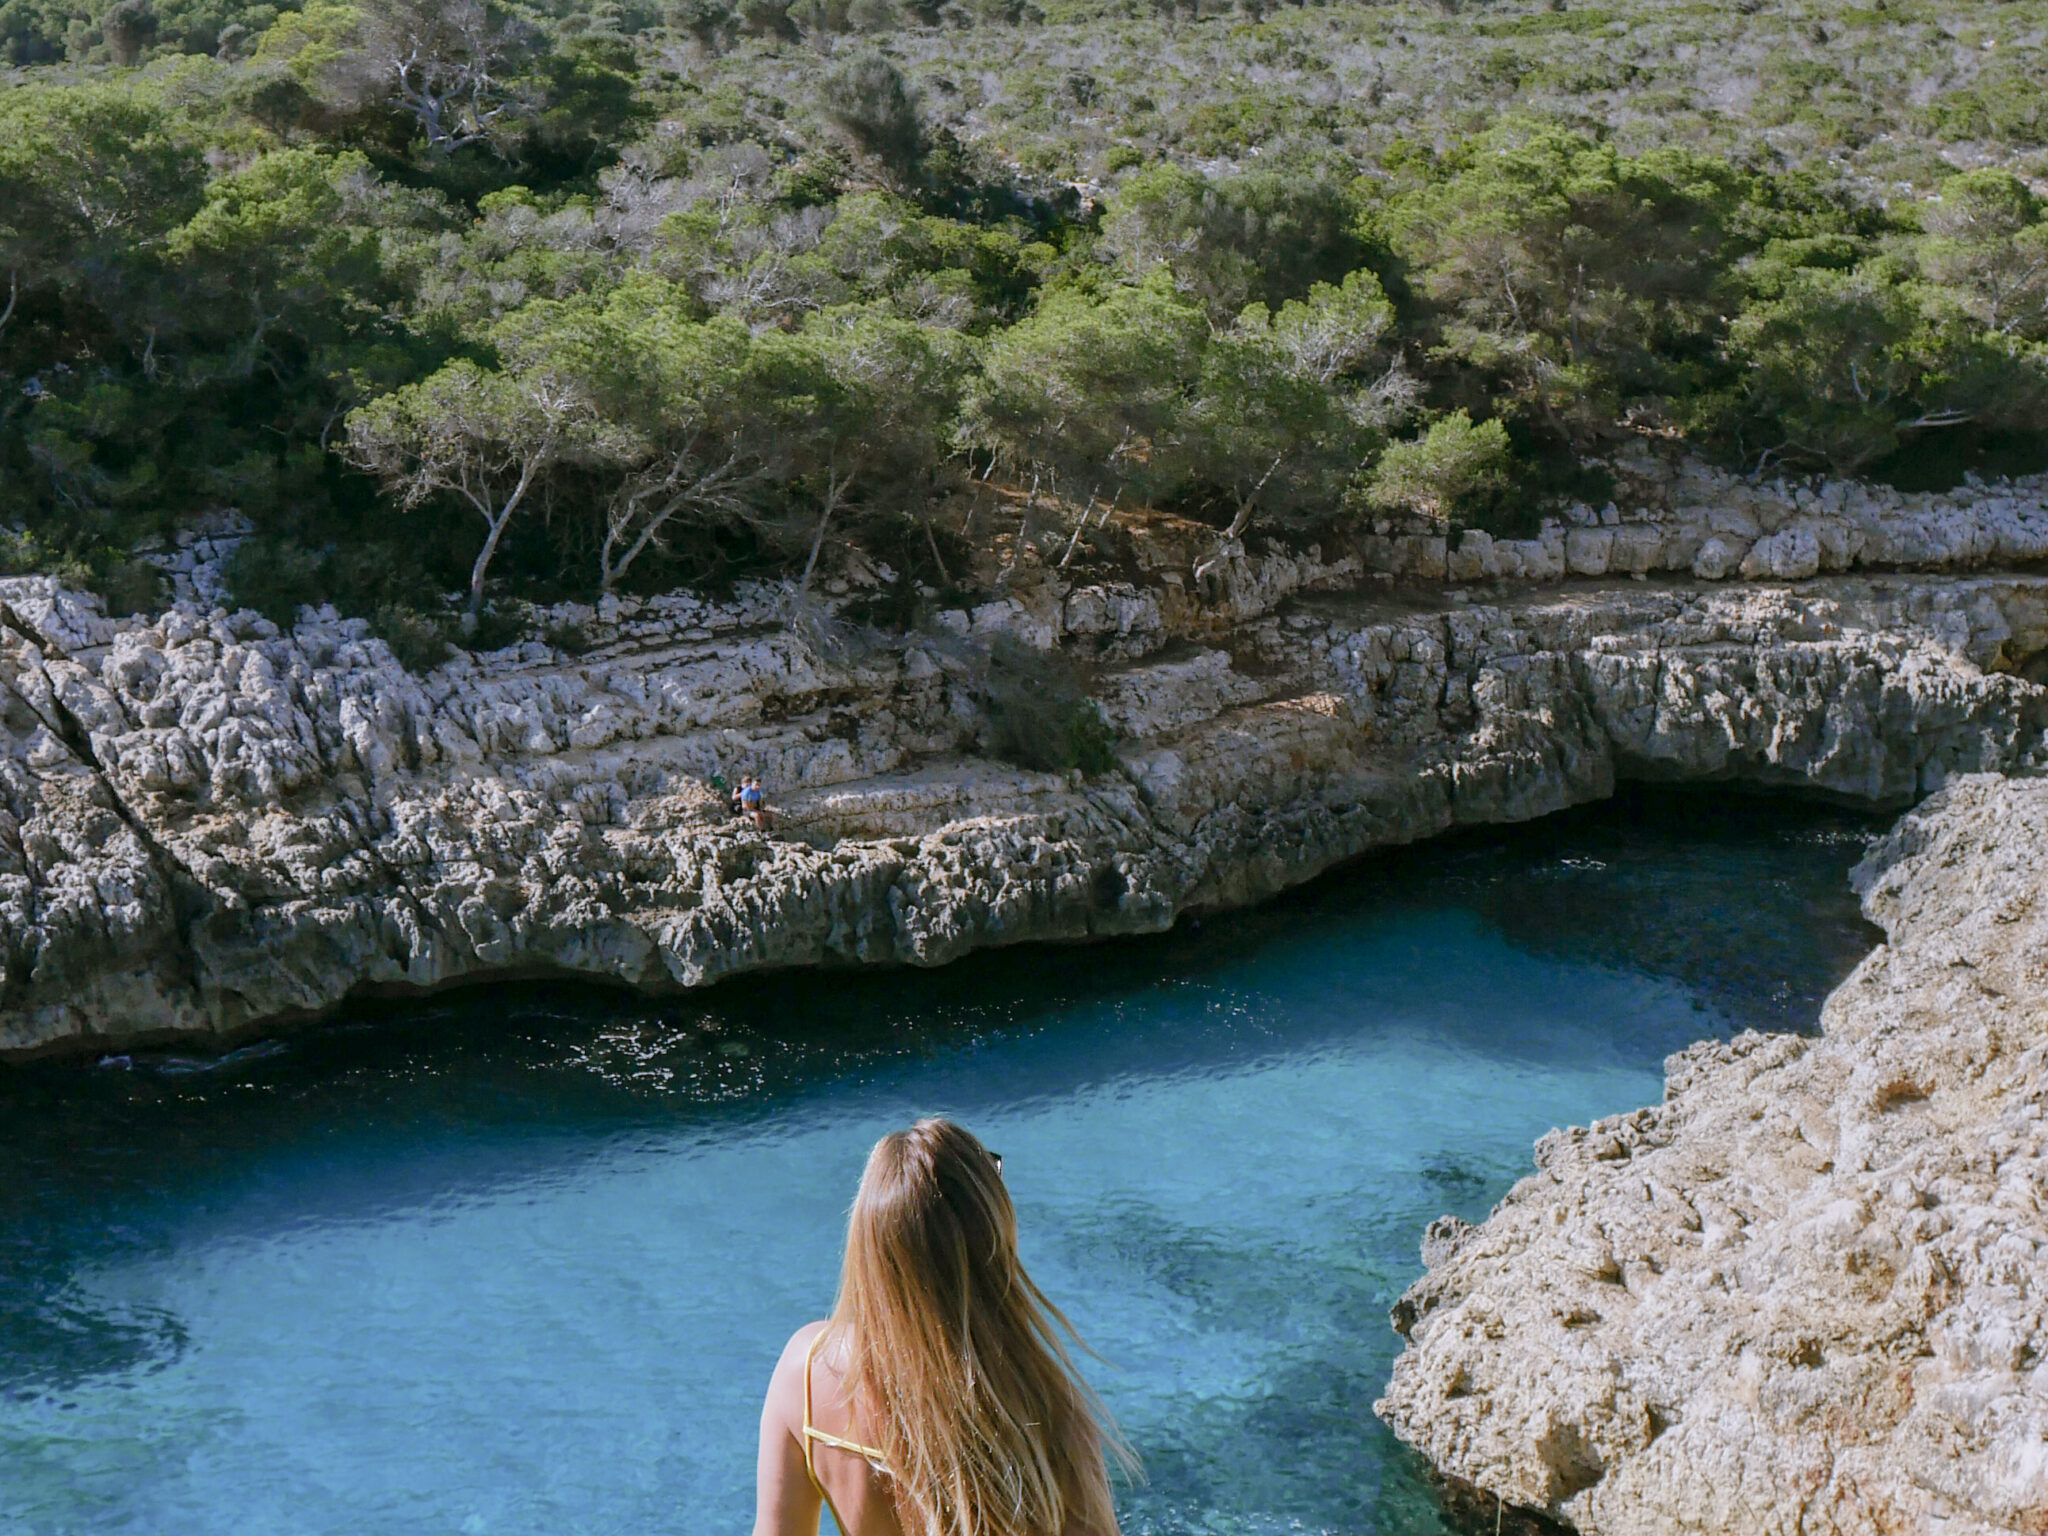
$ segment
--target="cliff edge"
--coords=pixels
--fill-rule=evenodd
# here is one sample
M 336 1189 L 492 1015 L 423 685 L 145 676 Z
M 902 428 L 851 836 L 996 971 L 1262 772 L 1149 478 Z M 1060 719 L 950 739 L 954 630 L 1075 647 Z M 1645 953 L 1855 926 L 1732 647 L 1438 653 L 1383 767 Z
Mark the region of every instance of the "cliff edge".
M 979 946 L 1160 930 L 1181 914 L 1258 900 L 1361 852 L 1467 825 L 1524 819 L 1608 795 L 1618 777 L 1757 782 L 1903 806 L 1959 773 L 2024 769 L 2039 757 L 2048 693 L 2025 675 L 2048 646 L 2048 580 L 2030 576 L 1834 577 L 1790 585 L 1601 584 L 1401 595 L 1355 590 L 1356 569 L 1280 552 L 1226 563 L 1197 598 L 1158 588 L 1036 588 L 908 631 L 819 637 L 783 621 L 787 593 L 760 587 L 720 603 L 683 595 L 584 612 L 577 654 L 536 642 L 410 675 L 359 622 L 306 611 L 293 631 L 189 600 L 153 617 L 116 620 L 44 577 L 0 582 L 0 1052 L 84 1050 L 155 1038 L 211 1038 L 316 1016 L 364 990 L 413 991 L 495 977 L 574 974 L 660 993 L 772 966 L 944 962 Z M 1026 771 L 991 757 L 986 641 L 1095 657 L 1092 691 L 1117 741 L 1115 768 L 1092 776 Z M 710 778 L 761 773 L 777 816 L 767 834 L 731 820 Z
M 1592 1532 L 1941 1532 L 1953 1536 L 2048 1532 L 2048 968 L 2048 782 L 1972 776 L 1956 780 L 1901 820 L 1854 874 L 1868 914 L 1888 938 L 1828 1000 L 1819 1038 L 1750 1034 L 1672 1056 L 1663 1104 L 1544 1137 L 1531 1174 L 1477 1227 L 1440 1219 L 1423 1243 L 1429 1271 L 1398 1303 L 1394 1321 L 1409 1341 L 1377 1412 L 1453 1478 Z

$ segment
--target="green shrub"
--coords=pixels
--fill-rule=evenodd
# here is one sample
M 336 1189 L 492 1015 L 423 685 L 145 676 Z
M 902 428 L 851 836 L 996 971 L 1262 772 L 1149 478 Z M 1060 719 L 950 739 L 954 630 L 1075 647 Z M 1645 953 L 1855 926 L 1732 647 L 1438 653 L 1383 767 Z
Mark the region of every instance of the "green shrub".
M 162 604 L 165 584 L 163 574 L 155 565 L 143 560 L 111 555 L 93 567 L 86 585 L 104 600 L 108 614 L 116 616 L 152 611 Z
M 1102 717 L 1099 706 L 1092 700 L 1077 701 L 1060 724 L 1059 755 L 1065 766 L 1078 769 L 1091 776 L 1112 771 L 1118 766 L 1116 733 Z
M 1029 699 L 1014 697 L 991 702 L 991 718 L 995 728 L 991 749 L 994 755 L 1023 767 L 1052 772 L 1065 772 L 1076 769 L 1091 776 L 1115 770 L 1117 737 L 1092 700 Z
M 71 587 L 99 591 L 98 578 L 89 565 L 66 554 L 62 549 L 44 542 L 31 530 L 0 528 L 0 577 L 31 575 L 51 575 Z M 115 611 L 125 612 L 131 610 L 123 608 Z
M 1389 445 L 1363 484 L 1363 500 L 1374 508 L 1414 511 L 1441 523 L 1467 522 L 1482 516 L 1511 484 L 1514 458 L 1505 425 L 1497 419 L 1475 424 L 1462 408 L 1436 420 L 1420 438 Z
M 35 574 L 44 571 L 50 562 L 51 555 L 30 531 L 0 528 L 0 577 Z
M 540 638 L 549 646 L 570 656 L 580 656 L 590 649 L 592 642 L 590 635 L 583 624 L 574 620 L 557 620 L 545 625 Z
M 445 625 L 436 618 L 396 604 L 386 604 L 377 609 L 370 621 L 371 632 L 385 641 L 402 667 L 415 674 L 424 674 L 448 658 L 452 647 Z
M 225 560 L 222 572 L 232 606 L 253 609 L 286 629 L 295 622 L 301 605 L 316 605 L 332 597 L 326 561 L 318 554 L 286 540 L 252 537 L 245 539 Z
M 988 746 L 992 754 L 1023 767 L 1058 773 L 1078 769 L 1091 776 L 1116 769 L 1116 734 L 1103 718 L 1098 704 L 1085 693 L 1085 679 L 1080 670 L 1055 653 L 1042 653 L 1012 641 L 999 641 L 990 651 L 983 687 L 991 728 Z
M 818 90 L 824 116 L 863 153 L 873 158 L 902 187 L 915 182 L 926 144 L 916 104 L 901 72 L 880 52 L 860 52 L 840 62 L 826 75 Z
M 523 641 L 532 630 L 531 617 L 522 603 L 490 603 L 478 612 L 474 626 L 464 638 L 465 647 L 473 651 L 494 651 Z

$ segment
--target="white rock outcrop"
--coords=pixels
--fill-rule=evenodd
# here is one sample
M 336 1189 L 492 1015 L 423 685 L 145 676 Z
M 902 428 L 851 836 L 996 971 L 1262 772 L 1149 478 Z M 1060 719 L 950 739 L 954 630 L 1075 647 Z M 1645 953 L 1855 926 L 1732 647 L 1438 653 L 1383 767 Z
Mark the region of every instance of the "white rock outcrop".
M 1063 647 L 1108 643 L 1096 690 L 1119 737 L 1120 770 L 1083 781 L 988 760 L 975 646 L 954 628 L 830 645 L 782 625 L 787 595 L 764 587 L 719 604 L 684 596 L 584 610 L 582 655 L 535 643 L 409 676 L 359 622 L 311 613 L 288 635 L 259 618 L 182 604 L 155 618 L 115 621 L 43 577 L 0 581 L 0 1051 L 78 1050 L 176 1035 L 206 1037 L 318 1015 L 363 989 L 423 990 L 470 978 L 586 975 L 662 992 L 769 966 L 946 961 L 978 946 L 1157 930 L 1185 913 L 1260 899 L 1363 851 L 1468 824 L 1520 819 L 1607 795 L 1620 775 L 1797 785 L 1902 805 L 1960 773 L 2023 768 L 2038 759 L 2048 694 L 2012 670 L 2048 648 L 2048 579 L 1825 580 L 1801 590 L 1616 587 L 1431 607 L 1326 591 L 1331 566 L 1311 555 L 1223 561 L 1202 603 L 1161 584 L 1100 606 L 1038 588 L 1004 611 L 1025 648 L 1050 624 Z M 729 821 L 707 781 L 719 771 L 762 773 L 779 816 L 769 836 Z
M 1600 799 L 1623 777 L 1790 786 L 1901 808 L 1929 795 L 1861 869 L 1867 909 L 1890 938 L 1830 1000 L 1819 1038 L 1746 1036 L 1672 1057 L 1665 1103 L 1543 1140 L 1534 1173 L 1479 1227 L 1439 1221 L 1395 1320 L 1410 1338 L 1379 1411 L 1458 1485 L 1593 1532 L 2048 1534 L 2048 779 L 2022 778 L 2048 767 L 2048 576 L 2011 573 L 2048 555 L 2048 479 L 1918 498 L 1863 487 L 1756 485 L 1644 452 L 1624 467 L 1641 503 L 1575 510 L 1528 540 L 1380 528 L 1343 550 L 1215 547 L 1213 532 L 1158 516 L 1121 531 L 1120 578 L 1077 585 L 1038 569 L 908 635 L 862 635 L 836 619 L 791 627 L 785 589 L 601 603 L 558 613 L 576 654 L 535 642 L 409 675 L 361 622 L 310 612 L 291 630 L 219 608 L 228 523 L 159 555 L 178 600 L 165 614 L 119 621 L 45 577 L 0 581 L 0 1056 L 227 1035 L 319 1016 L 353 995 L 516 976 L 583 975 L 663 993 L 770 966 L 942 963 L 979 946 L 1160 930 L 1182 915 L 1258 900 L 1372 848 Z M 1023 770 L 988 757 L 991 652 L 1086 660 L 1118 766 L 1094 777 Z M 767 834 L 728 818 L 712 776 L 761 773 L 777 818 Z
M 1531 1174 L 1476 1228 L 1446 1217 L 1423 1243 L 1429 1273 L 1402 1298 L 1394 1318 L 1409 1340 L 1378 1413 L 1452 1478 L 1593 1533 L 1941 1533 L 1946 1536 L 2036 1536 L 2048 1528 L 2048 923 L 2048 780 L 1961 777 L 1906 817 L 1856 871 L 1866 910 L 1888 939 L 1828 1000 L 1819 1037 L 1748 1034 L 1671 1057 L 1664 1103 L 1543 1138 Z
M 2048 562 L 2048 474 L 1987 485 L 1973 480 L 1943 493 L 1903 493 L 1879 484 L 1753 480 L 1692 460 L 1666 460 L 1646 450 L 1615 464 L 1632 493 L 1629 509 L 1579 505 L 1544 523 L 1537 537 L 1516 539 L 1465 531 L 1455 545 L 1388 525 L 1359 545 L 1365 570 L 1403 581 L 1548 582 L 1576 578 L 1669 575 L 1714 582 L 1731 579 L 1785 581 L 1853 571 L 1952 572 L 2018 568 Z

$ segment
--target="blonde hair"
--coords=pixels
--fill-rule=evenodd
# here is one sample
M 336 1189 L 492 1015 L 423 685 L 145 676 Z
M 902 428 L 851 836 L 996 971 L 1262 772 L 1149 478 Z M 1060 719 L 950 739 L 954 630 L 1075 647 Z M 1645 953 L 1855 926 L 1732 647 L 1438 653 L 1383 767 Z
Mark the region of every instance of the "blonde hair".
M 851 1212 L 841 1282 L 830 1325 L 848 1340 L 848 1392 L 886 1456 L 899 1522 L 909 1536 L 1115 1536 L 1117 1529 L 1105 1466 L 1105 1452 L 1134 1465 L 1096 1399 L 1076 1375 L 1060 1334 L 1076 1337 L 1066 1319 L 1033 1284 L 1017 1258 L 1015 1214 L 996 1160 L 971 1133 L 945 1119 L 929 1118 L 880 1139 L 870 1154 Z

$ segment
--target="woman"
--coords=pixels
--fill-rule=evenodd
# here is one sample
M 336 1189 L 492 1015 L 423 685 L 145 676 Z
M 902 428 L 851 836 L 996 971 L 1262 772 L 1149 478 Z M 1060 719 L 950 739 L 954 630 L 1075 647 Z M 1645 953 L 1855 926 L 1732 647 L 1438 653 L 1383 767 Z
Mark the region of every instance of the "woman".
M 881 1139 L 872 1150 L 852 1209 L 837 1301 L 831 1317 L 798 1330 L 783 1352 L 768 1389 L 761 1422 L 755 1536 L 816 1536 L 822 1500 L 845 1536 L 1117 1536 L 1103 1455 L 1129 1458 L 1073 1369 L 1058 1334 L 1072 1328 L 1029 1279 L 1017 1258 L 1015 1214 L 1001 1178 L 1001 1160 L 953 1122 L 932 1117 Z

